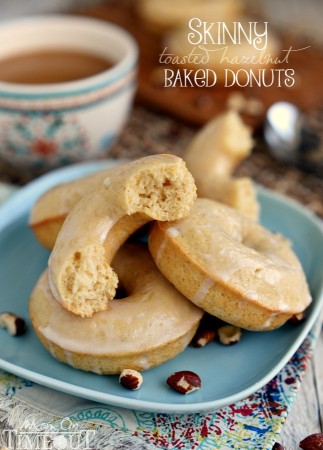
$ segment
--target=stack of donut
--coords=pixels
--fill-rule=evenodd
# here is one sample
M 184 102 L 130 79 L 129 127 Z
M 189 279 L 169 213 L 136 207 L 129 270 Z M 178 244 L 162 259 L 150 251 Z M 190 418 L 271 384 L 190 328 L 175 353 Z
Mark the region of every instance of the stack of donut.
M 172 155 L 160 155 L 145 158 L 109 169 L 79 180 L 57 186 L 43 195 L 36 203 L 31 213 L 30 224 L 41 244 L 52 250 L 47 268 L 35 286 L 30 299 L 30 316 L 37 335 L 44 346 L 55 358 L 76 368 L 103 374 L 117 374 L 126 368 L 145 370 L 160 364 L 184 350 L 194 335 L 205 311 L 231 324 L 251 330 L 270 330 L 282 325 L 293 315 L 303 311 L 310 302 L 308 287 L 301 266 L 286 239 L 269 231 L 231 207 L 210 199 L 197 198 L 194 179 L 182 159 Z M 152 221 L 147 244 L 126 242 L 136 229 Z M 120 299 L 116 293 L 121 284 L 126 293 Z
M 40 340 L 55 358 L 76 368 L 103 374 L 119 373 L 125 368 L 144 370 L 157 365 L 175 356 L 187 346 L 195 333 L 203 312 L 175 289 L 157 269 L 147 249 L 143 244 L 127 245 L 119 251 L 123 243 L 140 227 L 152 220 L 164 221 L 180 219 L 188 214 L 196 198 L 196 189 L 193 178 L 180 158 L 169 155 L 160 155 L 141 159 L 72 183 L 67 183 L 49 191 L 36 204 L 31 215 L 30 223 L 40 241 L 48 247 L 54 244 L 49 260 L 48 268 L 36 284 L 30 299 L 30 315 L 35 330 Z M 123 299 L 115 299 L 119 279 L 127 294 Z

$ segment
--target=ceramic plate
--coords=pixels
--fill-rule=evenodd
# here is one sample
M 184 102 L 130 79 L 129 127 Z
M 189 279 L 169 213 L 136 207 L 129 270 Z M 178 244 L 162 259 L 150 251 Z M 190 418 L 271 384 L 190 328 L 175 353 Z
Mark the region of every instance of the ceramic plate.
M 317 318 L 323 299 L 323 235 L 320 223 L 312 214 L 292 201 L 262 189 L 258 191 L 262 209 L 261 222 L 271 230 L 278 231 L 290 238 L 305 270 L 314 300 L 308 310 L 307 320 L 297 326 L 288 324 L 275 331 L 267 332 L 245 332 L 238 345 L 226 347 L 214 342 L 202 349 L 187 348 L 182 354 L 158 367 L 144 373 L 144 383 L 140 390 L 132 392 L 120 387 L 117 376 L 101 376 L 76 370 L 58 362 L 42 347 L 35 335 L 28 317 L 28 299 L 33 286 L 46 265 L 49 254 L 37 242 L 28 226 L 28 216 L 31 207 L 39 195 L 55 184 L 87 174 L 102 167 L 102 163 L 90 163 L 70 167 L 55 171 L 38 179 L 22 189 L 0 208 L 0 311 L 13 311 L 27 319 L 29 330 L 25 336 L 15 338 L 8 335 L 5 330 L 0 330 L 0 367 L 10 372 L 49 387 L 85 398 L 113 405 L 142 410 L 164 412 L 194 412 L 211 410 L 233 403 L 256 391 L 276 375 L 287 362 L 302 342 Z M 170 389 L 166 383 L 167 376 L 177 370 L 191 370 L 197 372 L 202 380 L 202 388 L 186 397 Z

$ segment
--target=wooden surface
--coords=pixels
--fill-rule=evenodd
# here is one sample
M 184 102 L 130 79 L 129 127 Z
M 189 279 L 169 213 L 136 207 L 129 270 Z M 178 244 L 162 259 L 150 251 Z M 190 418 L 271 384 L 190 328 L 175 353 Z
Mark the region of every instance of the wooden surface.
M 314 356 L 311 361 L 300 388 L 278 441 L 285 447 L 285 450 L 297 450 L 299 442 L 307 436 L 314 433 L 323 432 L 323 342 L 323 332 L 322 330 L 316 347 Z

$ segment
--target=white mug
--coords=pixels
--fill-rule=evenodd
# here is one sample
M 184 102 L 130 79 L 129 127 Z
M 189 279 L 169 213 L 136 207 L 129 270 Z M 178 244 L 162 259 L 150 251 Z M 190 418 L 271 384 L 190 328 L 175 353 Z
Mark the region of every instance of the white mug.
M 116 138 L 123 127 L 130 111 L 136 87 L 138 56 L 138 47 L 135 41 L 126 31 L 115 25 L 99 20 L 75 16 L 50 15 L 31 17 L 4 22 L 0 26 L 0 59 L 37 50 L 73 50 L 96 54 L 112 62 L 112 67 L 98 74 L 82 79 L 62 83 L 33 85 L 0 82 L 0 158 L 6 162 L 17 171 L 25 170 L 41 172 L 77 161 L 100 159 L 106 154 L 106 150 Z

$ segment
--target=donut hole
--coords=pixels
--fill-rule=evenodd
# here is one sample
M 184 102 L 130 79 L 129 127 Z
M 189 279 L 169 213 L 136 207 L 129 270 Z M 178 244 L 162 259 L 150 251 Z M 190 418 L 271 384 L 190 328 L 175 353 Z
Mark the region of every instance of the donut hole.
M 119 280 L 119 281 L 118 285 L 116 289 L 116 293 L 114 297 L 114 300 L 121 300 L 127 298 L 129 295 L 123 283 Z

